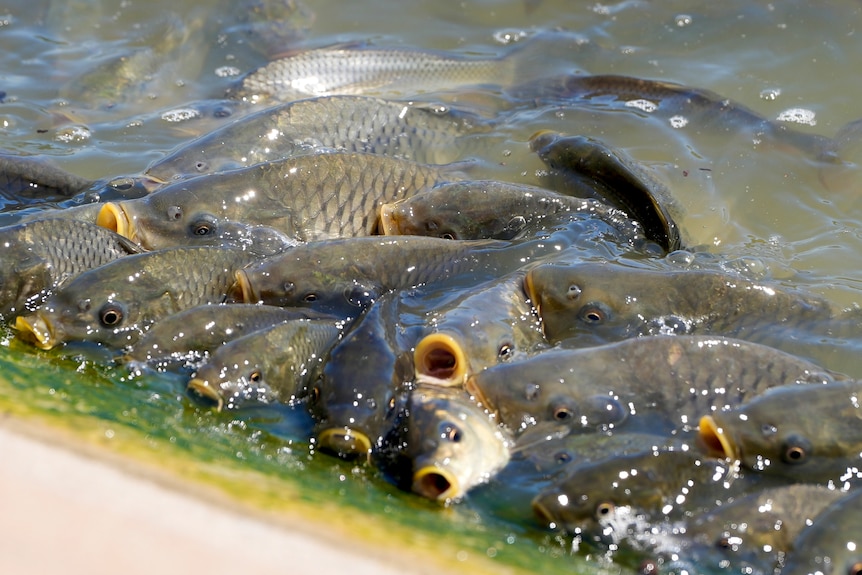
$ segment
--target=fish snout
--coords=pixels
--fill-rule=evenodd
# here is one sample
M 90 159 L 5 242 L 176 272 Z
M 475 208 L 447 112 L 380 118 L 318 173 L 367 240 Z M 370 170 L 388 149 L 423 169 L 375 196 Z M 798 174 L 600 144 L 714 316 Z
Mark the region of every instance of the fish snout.
M 108 202 L 102 207 L 97 215 L 96 224 L 127 238 L 135 243 L 139 243 L 135 227 L 132 219 L 121 203 L 113 202 Z
M 440 332 L 427 335 L 418 342 L 414 350 L 414 363 L 417 382 L 427 383 L 449 387 L 463 385 L 467 376 L 468 368 L 467 358 L 462 346 L 453 336 Z
M 344 426 L 325 429 L 318 434 L 317 439 L 318 448 L 324 451 L 337 456 L 343 459 L 354 459 L 362 456 L 371 457 L 372 444 L 367 435 L 349 427 Z
M 712 416 L 707 415 L 702 417 L 699 422 L 698 432 L 700 441 L 707 449 L 710 454 L 737 461 L 740 457 L 740 453 L 733 440 L 729 435 Z
M 253 287 L 246 272 L 238 269 L 235 273 L 235 281 L 232 286 L 228 289 L 225 301 L 228 303 L 259 303 L 260 299 Z
M 187 385 L 187 391 L 193 392 L 203 398 L 212 401 L 216 404 L 217 411 L 222 411 L 224 407 L 225 403 L 223 396 L 215 387 L 210 385 L 208 381 L 195 377 L 193 377 Z
M 446 470 L 432 465 L 420 468 L 413 474 L 412 491 L 428 499 L 440 501 L 445 501 L 460 498 L 463 494 L 458 479 L 453 474 Z
M 22 340 L 27 341 L 40 349 L 47 350 L 57 346 L 60 342 L 59 334 L 55 330 L 52 323 L 41 314 L 37 313 L 29 316 L 17 316 L 14 328 L 18 331 L 18 335 Z
M 402 235 L 398 225 L 397 212 L 396 204 L 390 203 L 385 203 L 380 206 L 379 215 L 379 229 L 382 234 L 387 236 L 394 235 Z

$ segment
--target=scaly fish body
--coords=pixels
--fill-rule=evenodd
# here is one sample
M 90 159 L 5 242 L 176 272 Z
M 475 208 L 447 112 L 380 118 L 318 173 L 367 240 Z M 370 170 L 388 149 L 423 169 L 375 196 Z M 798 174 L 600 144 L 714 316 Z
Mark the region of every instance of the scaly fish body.
M 495 239 L 508 240 L 525 237 L 540 231 L 577 220 L 594 221 L 596 237 L 603 233 L 616 236 L 621 243 L 641 244 L 645 239 L 642 227 L 624 212 L 593 198 L 577 198 L 537 187 L 496 181 L 466 181 L 440 184 L 422 193 L 381 207 L 380 228 L 388 235 L 416 235 L 440 237 L 450 239 Z
M 195 359 L 234 339 L 287 320 L 316 318 L 323 316 L 308 309 L 298 309 L 246 304 L 221 305 L 217 304 L 205 304 L 181 311 L 160 320 L 150 328 L 125 356 L 125 360 L 137 362 L 152 362 Z
M 782 575 L 858 575 L 862 570 L 862 490 L 858 489 L 835 501 L 817 517 L 813 524 L 805 528 L 793 544 L 794 549 L 781 570 Z
M 216 349 L 205 363 L 196 370 L 189 382 L 189 389 L 214 401 L 219 408 L 236 408 L 250 401 L 269 403 L 280 401 L 287 402 L 305 394 L 305 387 L 312 377 L 329 348 L 336 340 L 341 330 L 339 325 L 331 318 L 321 319 L 290 319 L 250 333 L 226 343 Z
M 448 163 L 459 159 L 463 146 L 459 142 L 459 137 L 490 130 L 488 122 L 475 115 L 441 106 L 391 102 L 375 98 L 352 96 L 334 96 L 307 99 L 272 107 L 242 118 L 178 148 L 148 168 L 145 175 L 161 182 L 169 182 L 174 179 L 223 171 L 326 149 L 350 152 L 372 153 L 432 164 Z
M 420 164 L 409 161 L 371 154 L 335 152 L 299 156 L 178 182 L 138 199 L 106 204 L 96 222 L 153 249 L 181 245 L 198 245 L 223 241 L 225 234 L 220 228 L 239 225 L 264 226 L 297 241 L 310 241 L 372 234 L 377 225 L 377 211 L 380 203 L 405 197 L 445 180 L 457 177 L 454 169 Z
M 603 341 L 615 341 L 636 336 L 669 333 L 711 333 L 746 338 L 759 330 L 768 330 L 779 324 L 782 328 L 830 318 L 833 314 L 828 302 L 816 296 L 784 289 L 778 286 L 752 281 L 734 275 L 705 270 L 661 271 L 600 263 L 585 263 L 567 266 L 541 265 L 530 270 L 525 281 L 526 289 L 542 320 L 545 334 L 551 342 L 574 337 Z
M 75 175 L 56 166 L 41 157 L 22 156 L 0 153 L 0 195 L 8 198 L 18 207 L 23 203 L 56 201 L 69 198 L 90 188 L 96 182 Z
M 841 486 L 847 482 L 858 484 L 862 478 L 859 471 L 862 460 L 862 410 L 858 401 L 862 393 L 862 381 L 830 381 L 825 385 L 784 386 L 770 390 L 749 402 L 728 411 L 712 413 L 701 418 L 699 428 L 701 441 L 717 454 L 740 460 L 744 466 L 759 472 L 800 481 L 823 483 L 831 481 Z
M 254 101 L 268 97 L 283 101 L 295 100 L 311 96 L 384 94 L 404 96 L 455 88 L 467 85 L 492 84 L 509 84 L 514 80 L 516 72 L 515 61 L 504 58 L 465 58 L 430 51 L 352 47 L 342 45 L 305 51 L 273 61 L 243 79 L 239 96 Z
M 704 336 L 654 336 L 581 349 L 555 349 L 544 351 L 522 360 L 489 368 L 468 378 L 467 389 L 479 398 L 487 408 L 495 410 L 503 423 L 515 430 L 529 429 L 534 424 L 549 421 L 567 425 L 574 430 L 593 431 L 597 429 L 668 426 L 670 430 L 695 427 L 698 417 L 706 413 L 717 413 L 744 402 L 769 388 L 788 384 L 832 381 L 840 376 L 828 372 L 809 362 L 766 346 L 727 338 Z
M 68 219 L 45 218 L 0 229 L 0 314 L 6 318 L 36 309 L 48 297 L 81 273 L 128 255 L 141 252 L 140 248 L 121 236 L 89 223 Z
M 203 248 L 178 248 L 127 256 L 79 275 L 54 294 L 32 315 L 18 317 L 15 326 L 20 336 L 30 340 L 40 348 L 49 349 L 65 341 L 76 340 L 99 342 L 118 348 L 133 345 L 152 323 L 173 313 L 202 304 L 221 302 L 238 269 L 254 260 L 255 256 L 241 250 L 207 247 Z

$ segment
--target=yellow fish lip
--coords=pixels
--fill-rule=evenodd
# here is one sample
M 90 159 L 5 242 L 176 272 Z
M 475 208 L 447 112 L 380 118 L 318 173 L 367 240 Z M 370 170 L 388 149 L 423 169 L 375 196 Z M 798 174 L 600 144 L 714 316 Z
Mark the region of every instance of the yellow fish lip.
M 491 405 L 488 400 L 477 385 L 475 381 L 475 375 L 471 375 L 466 378 L 464 386 L 465 390 L 472 396 L 473 396 L 477 403 L 481 405 L 486 410 L 490 412 L 496 411 Z
M 221 393 L 214 387 L 209 384 L 209 382 L 199 378 L 193 377 L 187 385 L 187 391 L 192 391 L 207 399 L 211 400 L 216 403 L 216 410 L 220 412 L 223 410 L 225 402 Z
M 739 450 L 730 436 L 711 415 L 705 415 L 699 421 L 698 433 L 701 442 L 707 449 L 712 454 L 733 460 L 737 460 L 741 457 Z
M 395 214 L 396 210 L 394 203 L 383 203 L 379 209 L 379 229 L 383 235 L 401 235 Z
M 536 311 L 540 318 L 541 316 L 541 310 L 540 295 L 536 290 L 532 275 L 532 269 L 524 275 L 524 289 L 530 301 L 532 306 Z
M 462 345 L 456 338 L 446 332 L 435 332 L 424 337 L 417 343 L 414 349 L 414 366 L 417 382 L 427 383 L 449 387 L 464 385 L 468 372 L 468 361 Z
M 137 236 L 137 230 L 134 221 L 122 203 L 118 202 L 107 202 L 100 210 L 96 218 L 96 224 L 127 238 L 136 243 L 140 243 Z
M 31 343 L 38 348 L 45 350 L 49 350 L 57 346 L 60 342 L 51 322 L 45 319 L 43 315 L 38 312 L 29 316 L 17 316 L 14 327 L 18 332 L 20 338 Z
M 257 303 L 260 301 L 248 277 L 247 273 L 243 270 L 237 270 L 235 273 L 235 282 L 228 292 L 228 296 L 233 298 L 234 301 L 238 301 L 244 303 Z M 238 300 L 236 300 L 236 296 L 240 296 Z
M 372 448 L 372 444 L 367 435 L 347 426 L 326 429 L 317 434 L 317 444 L 320 449 L 334 454 L 343 458 L 348 459 L 364 455 L 370 458 Z
M 414 472 L 412 484 L 411 488 L 413 492 L 428 499 L 439 501 L 446 501 L 459 498 L 464 494 L 457 478 L 447 470 L 433 465 L 428 465 L 421 468 Z
M 542 494 L 535 496 L 531 503 L 532 508 L 536 517 L 547 525 L 553 528 L 558 527 L 556 520 L 552 514 L 542 501 Z

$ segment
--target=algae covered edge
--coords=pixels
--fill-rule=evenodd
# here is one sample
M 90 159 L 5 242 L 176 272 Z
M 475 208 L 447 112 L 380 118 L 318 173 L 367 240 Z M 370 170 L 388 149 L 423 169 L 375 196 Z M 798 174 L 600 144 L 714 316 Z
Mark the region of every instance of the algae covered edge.
M 408 573 L 527 574 L 535 564 L 571 573 L 593 572 L 596 568 L 566 554 L 549 536 L 545 551 L 516 527 L 487 520 L 468 505 L 443 507 L 397 490 L 370 468 L 320 454 L 309 454 L 308 444 L 288 438 L 297 431 L 283 422 L 264 431 L 278 417 L 268 412 L 242 420 L 231 414 L 219 414 L 194 404 L 182 394 L 182 384 L 155 375 L 129 379 L 122 369 L 102 367 L 83 356 L 65 357 L 55 352 L 27 352 L 14 341 L 0 348 L 0 428 L 30 436 L 103 462 L 135 478 L 142 477 L 220 509 L 257 521 L 285 534 L 308 535 L 332 549 Z M 213 541 L 220 548 L 239 548 L 251 557 L 256 553 L 252 541 Z M 333 559 L 328 552 L 317 567 L 324 573 Z

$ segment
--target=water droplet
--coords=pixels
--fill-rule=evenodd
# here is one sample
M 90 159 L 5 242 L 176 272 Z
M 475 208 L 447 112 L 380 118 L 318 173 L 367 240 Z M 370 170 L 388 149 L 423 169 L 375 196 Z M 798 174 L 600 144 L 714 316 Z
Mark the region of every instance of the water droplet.
M 688 26 L 692 24 L 693 20 L 692 16 L 685 14 L 680 14 L 675 17 L 675 22 L 678 27 L 684 27 Z

